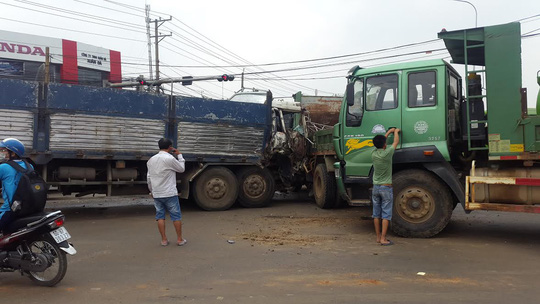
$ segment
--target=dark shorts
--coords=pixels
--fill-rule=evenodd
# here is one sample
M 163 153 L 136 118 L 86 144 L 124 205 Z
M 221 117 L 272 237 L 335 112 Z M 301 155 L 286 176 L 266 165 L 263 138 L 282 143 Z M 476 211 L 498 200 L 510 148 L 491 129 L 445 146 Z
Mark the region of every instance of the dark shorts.
M 392 216 L 393 198 L 393 190 L 392 186 L 374 185 L 372 194 L 373 212 L 373 218 L 380 218 L 388 220 L 391 220 Z
M 15 217 L 13 213 L 14 212 L 9 211 L 3 211 L 5 212 L 0 212 L 0 231 L 4 230 L 14 219 L 15 221 Z

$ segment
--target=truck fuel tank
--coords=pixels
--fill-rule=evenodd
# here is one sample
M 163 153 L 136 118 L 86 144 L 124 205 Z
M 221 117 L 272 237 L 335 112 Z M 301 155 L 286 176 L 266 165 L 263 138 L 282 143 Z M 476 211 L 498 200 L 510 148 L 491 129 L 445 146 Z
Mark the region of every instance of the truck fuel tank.
M 94 181 L 96 178 L 96 169 L 92 167 L 74 167 L 62 166 L 58 168 L 58 178 L 61 180 L 77 180 Z M 131 181 L 136 180 L 139 174 L 137 168 L 111 168 L 111 179 L 115 181 Z
M 61 180 L 84 180 L 91 181 L 95 180 L 96 176 L 96 172 L 95 168 L 89 167 L 74 167 L 62 166 L 58 168 L 58 178 Z

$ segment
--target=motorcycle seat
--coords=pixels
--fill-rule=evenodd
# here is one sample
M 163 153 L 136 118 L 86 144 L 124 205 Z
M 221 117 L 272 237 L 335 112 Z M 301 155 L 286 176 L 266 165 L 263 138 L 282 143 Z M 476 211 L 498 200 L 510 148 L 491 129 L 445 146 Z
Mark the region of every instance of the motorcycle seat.
M 46 215 L 49 213 L 47 212 L 40 212 L 22 218 L 18 218 L 11 222 L 5 230 L 4 228 L 4 234 L 11 233 L 18 229 L 22 228 L 29 224 L 33 222 L 38 221 Z

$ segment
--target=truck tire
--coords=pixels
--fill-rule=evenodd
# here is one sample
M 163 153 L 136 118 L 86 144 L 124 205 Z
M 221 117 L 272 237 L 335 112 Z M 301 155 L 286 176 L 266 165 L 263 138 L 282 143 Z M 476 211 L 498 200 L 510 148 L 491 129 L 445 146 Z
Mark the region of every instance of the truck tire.
M 453 203 L 451 194 L 447 186 L 440 182 L 436 176 L 426 171 L 422 170 L 411 169 L 402 171 L 397 173 L 393 176 L 394 196 L 393 214 L 392 221 L 392 231 L 398 235 L 405 237 L 419 237 L 424 238 L 431 237 L 437 234 L 445 228 L 451 218 L 453 207 Z
M 242 206 L 250 208 L 255 208 L 267 206 L 271 203 L 275 190 L 275 185 L 273 177 L 270 171 L 266 168 L 262 169 L 258 167 L 249 167 L 241 169 L 238 173 L 239 188 L 238 201 Z
M 224 167 L 212 167 L 200 173 L 202 174 L 195 180 L 194 191 L 193 195 L 196 203 L 201 208 L 208 211 L 220 211 L 229 209 L 236 201 L 238 194 L 238 183 L 236 177 L 232 171 Z
M 335 180 L 333 174 L 327 172 L 326 164 L 322 163 L 317 165 L 314 173 L 313 182 L 313 190 L 315 201 L 318 207 L 325 209 L 329 209 L 335 207 L 336 195 L 336 185 Z

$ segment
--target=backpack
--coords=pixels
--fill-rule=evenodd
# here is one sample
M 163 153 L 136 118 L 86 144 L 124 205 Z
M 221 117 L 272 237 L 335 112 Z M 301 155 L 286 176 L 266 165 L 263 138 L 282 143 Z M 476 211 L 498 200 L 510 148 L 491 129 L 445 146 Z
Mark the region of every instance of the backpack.
M 21 173 L 21 177 L 17 186 L 12 202 L 12 209 L 15 215 L 19 217 L 25 216 L 43 211 L 44 209 L 47 197 L 48 185 L 43 179 L 32 167 L 27 161 L 23 160 L 26 166 L 26 169 L 21 166 L 14 161 L 9 161 L 6 163 L 16 170 Z

